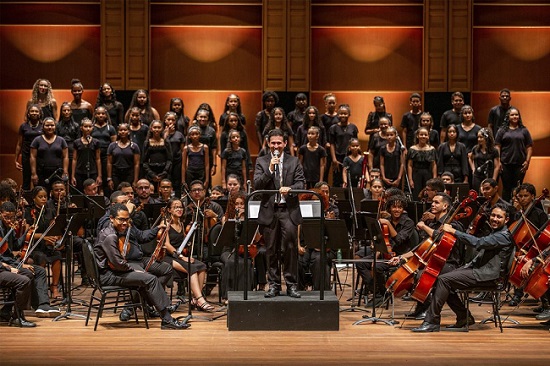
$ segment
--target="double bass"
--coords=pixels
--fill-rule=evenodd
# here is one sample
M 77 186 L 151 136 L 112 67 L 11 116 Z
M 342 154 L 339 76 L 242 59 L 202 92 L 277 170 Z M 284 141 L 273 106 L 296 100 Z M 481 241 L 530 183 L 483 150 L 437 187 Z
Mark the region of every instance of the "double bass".
M 435 249 L 431 254 L 425 268 L 416 285 L 411 296 L 414 299 L 423 303 L 431 292 L 436 280 L 444 266 L 457 240 L 455 236 L 449 233 L 443 233 L 440 238 L 436 239 Z M 459 211 L 466 208 L 469 204 L 477 199 L 477 194 L 475 190 L 470 190 L 468 197 L 465 198 L 456 209 L 453 214 L 448 217 L 445 223 L 449 224 L 455 219 Z
M 527 283 L 525 287 L 525 292 L 537 299 L 539 299 L 549 290 L 550 274 L 550 254 L 547 249 L 547 251 L 539 256 L 537 258 L 538 265 L 536 265 L 534 270 L 529 277 Z M 541 258 L 546 257 L 545 260 Z

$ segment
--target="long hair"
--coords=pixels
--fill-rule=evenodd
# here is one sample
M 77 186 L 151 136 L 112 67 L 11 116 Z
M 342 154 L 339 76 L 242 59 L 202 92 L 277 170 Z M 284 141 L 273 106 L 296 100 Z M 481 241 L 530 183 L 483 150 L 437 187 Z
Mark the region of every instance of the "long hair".
M 522 120 L 521 114 L 518 108 L 512 107 L 510 108 L 509 108 L 505 115 L 503 128 L 505 128 L 505 130 L 509 130 L 509 126 L 510 122 L 509 119 L 510 113 L 512 110 L 516 110 L 518 113 L 519 118 L 518 123 L 518 127 L 521 128 L 525 128 L 525 127 Z
M 39 90 L 38 92 L 40 81 L 45 81 L 46 82 L 48 86 L 48 90 L 46 94 L 46 98 L 45 103 L 47 105 L 52 105 L 52 101 L 54 98 L 53 96 L 52 85 L 50 81 L 46 79 L 40 78 L 41 79 L 37 79 L 33 86 L 32 93 L 32 104 L 37 104 L 39 103 L 38 96 Z

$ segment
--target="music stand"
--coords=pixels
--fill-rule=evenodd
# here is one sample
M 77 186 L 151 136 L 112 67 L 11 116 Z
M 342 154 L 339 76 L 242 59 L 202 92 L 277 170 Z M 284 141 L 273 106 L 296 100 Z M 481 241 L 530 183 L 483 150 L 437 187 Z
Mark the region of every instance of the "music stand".
M 65 313 L 58 316 L 51 321 L 57 321 L 63 319 L 70 319 L 70 317 L 77 317 L 82 319 L 86 319 L 86 316 L 72 313 L 71 308 L 71 304 L 76 303 L 74 304 L 84 305 L 84 303 L 77 303 L 72 300 L 72 281 L 73 251 L 74 247 L 73 236 L 84 223 L 87 214 L 85 213 L 70 215 L 68 222 L 66 222 L 66 229 L 60 242 L 59 247 L 65 246 L 66 257 L 65 272 L 66 293 L 62 303 L 67 305 Z
M 450 193 L 448 193 L 451 198 L 458 197 L 458 201 L 462 201 L 468 196 L 470 188 L 470 187 L 468 183 L 453 183 L 451 184 L 445 184 L 445 189 Z
M 409 201 L 407 205 L 406 211 L 408 216 L 415 222 L 417 222 L 421 221 L 421 218 L 423 214 L 429 207 L 427 203 L 418 201 Z
M 368 199 L 364 199 L 360 201 L 360 207 L 361 211 L 366 212 L 377 214 L 379 206 L 380 206 L 380 201 L 378 200 Z
M 393 318 L 393 313 L 391 320 L 388 320 L 376 317 L 376 278 L 377 274 L 376 270 L 377 256 L 378 251 L 382 256 L 388 253 L 386 245 L 384 242 L 384 236 L 379 221 L 374 218 L 363 216 L 374 247 L 372 266 L 373 278 L 373 292 L 374 296 L 372 302 L 372 311 L 371 316 L 364 315 L 362 319 L 353 323 L 354 326 L 365 322 L 369 322 L 373 323 L 382 322 L 388 325 L 392 326 L 398 323 Z
M 330 190 L 331 195 L 336 196 L 337 201 L 346 201 L 347 199 L 346 191 L 347 189 L 346 188 L 338 187 L 331 187 Z
M 85 196 L 79 194 L 77 195 L 71 195 L 71 203 L 74 203 L 77 207 L 81 209 L 85 207 Z

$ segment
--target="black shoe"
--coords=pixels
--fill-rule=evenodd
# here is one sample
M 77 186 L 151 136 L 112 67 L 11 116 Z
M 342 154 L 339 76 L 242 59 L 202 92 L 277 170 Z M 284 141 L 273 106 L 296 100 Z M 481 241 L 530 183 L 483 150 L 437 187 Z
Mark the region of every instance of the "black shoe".
M 542 306 L 538 306 L 537 308 L 533 309 L 533 312 L 536 313 L 541 313 L 545 310 L 548 309 Z
M 279 295 L 281 291 L 274 287 L 270 287 L 269 289 L 264 295 L 265 298 L 273 298 Z
M 538 320 L 550 320 L 550 309 L 545 309 L 540 313 L 536 316 L 537 321 Z
M 166 330 L 166 329 L 171 330 L 180 330 L 189 328 L 192 325 L 188 323 L 184 323 L 179 321 L 174 318 L 170 318 L 172 319 L 168 321 L 162 319 L 161 325 L 161 329 Z
M 119 315 L 119 320 L 124 322 L 128 321 L 133 317 L 134 313 L 134 312 L 133 308 L 126 308 L 122 310 Z
M 517 296 L 513 296 L 509 303 L 509 306 L 514 307 L 519 306 L 517 305 L 521 302 L 521 298 Z
M 160 314 L 154 307 L 146 305 L 147 309 L 147 314 L 148 318 L 160 318 Z
M 413 299 L 410 293 L 406 293 L 408 294 L 403 295 L 401 299 L 404 301 L 413 301 Z
M 426 321 L 424 321 L 421 326 L 412 329 L 411 331 L 414 332 L 420 333 L 435 332 L 439 332 L 440 330 L 440 325 L 438 324 L 432 324 Z
M 296 286 L 291 286 L 287 288 L 287 294 L 289 297 L 296 298 L 301 298 L 301 294 L 298 291 Z
M 22 319 L 12 318 L 10 321 L 10 326 L 17 327 L 36 327 L 36 324 L 32 322 L 25 320 L 27 319 Z
M 544 322 L 540 322 L 540 324 L 546 326 L 550 326 L 550 320 Z
M 455 324 L 446 326 L 446 329 L 458 329 L 465 328 L 466 326 L 466 321 L 468 324 L 468 326 L 474 325 L 475 323 L 475 319 L 471 315 L 466 319 L 457 320 L 457 321 Z
M 0 313 L 0 322 L 10 322 L 11 318 L 12 320 L 12 316 L 11 312 L 7 312 L 3 311 L 1 312 Z
M 177 311 L 177 310 L 182 303 L 181 301 L 177 301 L 176 303 L 171 305 L 167 307 L 168 312 L 171 314 Z

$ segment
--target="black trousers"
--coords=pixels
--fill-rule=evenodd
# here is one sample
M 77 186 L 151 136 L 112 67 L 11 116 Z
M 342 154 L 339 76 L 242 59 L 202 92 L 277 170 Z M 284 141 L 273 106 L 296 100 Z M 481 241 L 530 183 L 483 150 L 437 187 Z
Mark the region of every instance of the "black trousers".
M 465 306 L 458 295 L 454 290 L 462 290 L 478 286 L 492 285 L 494 281 L 481 281 L 476 280 L 472 268 L 461 267 L 453 271 L 440 275 L 437 279 L 433 296 L 425 321 L 434 324 L 440 324 L 441 312 L 445 301 L 456 315 L 457 320 L 463 320 L 467 318 L 467 311 Z
M 15 290 L 15 301 L 18 307 L 22 311 L 26 307 L 29 299 L 31 295 L 32 281 L 28 276 L 18 273 L 13 273 L 9 271 L 2 271 L 0 274 L 0 286 L 5 287 L 11 288 Z M 10 307 L 2 309 L 2 312 L 12 312 Z
M 297 226 L 291 221 L 287 207 L 281 207 L 275 208 L 273 222 L 268 226 L 262 226 L 262 232 L 266 241 L 266 249 L 268 269 L 267 274 L 268 282 L 269 286 L 280 289 L 281 283 L 281 272 L 279 264 L 279 260 L 283 263 L 283 275 L 287 286 L 297 286 L 298 264 L 297 256 L 298 257 L 296 241 L 297 239 Z
M 305 275 L 307 271 L 311 272 L 313 289 L 316 291 L 320 290 L 322 281 L 321 278 L 321 252 L 313 249 L 307 249 L 304 255 L 300 256 L 298 260 L 300 265 L 299 268 L 299 277 L 300 279 L 299 288 L 304 290 L 306 283 Z M 330 290 L 330 280 L 331 262 L 335 257 L 333 251 L 326 252 L 325 263 L 325 271 L 324 290 Z

